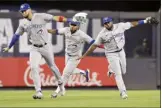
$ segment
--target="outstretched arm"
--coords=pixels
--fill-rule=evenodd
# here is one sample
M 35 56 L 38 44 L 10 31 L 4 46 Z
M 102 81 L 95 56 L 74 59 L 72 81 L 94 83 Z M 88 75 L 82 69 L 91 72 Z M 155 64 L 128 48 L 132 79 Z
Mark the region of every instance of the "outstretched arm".
M 132 25 L 132 27 L 134 27 L 138 25 L 147 24 L 145 23 L 152 24 L 158 24 L 158 20 L 156 18 L 152 17 L 148 17 L 144 20 L 142 20 L 130 22 Z
M 45 21 L 50 22 L 51 21 L 62 22 L 66 22 L 70 20 L 70 19 L 63 16 L 56 16 L 58 15 L 55 16 L 50 14 L 44 13 L 41 14 Z
M 88 46 L 86 47 L 87 49 L 96 41 L 89 36 L 89 35 L 84 32 L 82 32 L 84 40 L 88 43 Z M 97 47 L 100 48 L 104 49 L 104 45 L 99 43 Z
M 104 49 L 104 45 L 102 44 L 97 46 L 99 48 L 100 48 Z M 90 47 L 95 41 L 96 40 L 92 40 L 89 44 Z
M 130 22 L 133 28 L 134 27 L 140 25 L 146 24 L 148 22 L 145 20 L 138 20 L 140 21 L 136 21 Z
M 11 42 L 10 42 L 9 46 L 3 49 L 3 52 L 7 52 L 19 39 L 21 34 L 22 35 L 24 33 L 24 29 L 22 25 L 20 23 L 19 26 L 16 31 L 12 38 Z
M 10 51 L 9 50 L 19 39 L 20 35 L 14 34 L 10 43 L 9 46 L 3 49 L 3 53 L 4 52 Z
M 127 30 L 131 28 L 132 27 L 139 26 L 137 25 L 142 25 L 147 23 L 148 24 L 158 24 L 158 20 L 156 18 L 152 17 L 147 17 L 147 18 L 143 20 L 135 21 L 130 22 L 122 23 L 121 24 L 124 30 Z
M 93 52 L 98 46 L 94 44 L 92 44 L 88 50 L 86 51 L 87 52 L 82 55 L 84 56 L 79 57 L 78 60 L 81 59 L 82 59 L 86 56 Z
M 47 29 L 48 33 L 54 34 L 58 34 L 58 30 L 56 29 L 48 29 L 48 31 Z
M 61 35 L 65 35 L 64 34 L 66 30 L 66 27 L 58 29 L 47 29 L 48 33 L 59 35 L 57 34 Z
M 54 16 L 53 19 L 54 21 L 59 22 L 67 22 L 71 21 L 71 18 L 67 18 L 63 16 Z

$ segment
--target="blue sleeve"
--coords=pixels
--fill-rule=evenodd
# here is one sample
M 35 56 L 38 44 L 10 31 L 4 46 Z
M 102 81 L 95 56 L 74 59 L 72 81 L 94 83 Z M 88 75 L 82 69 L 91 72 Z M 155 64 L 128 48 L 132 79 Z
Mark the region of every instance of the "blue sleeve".
M 86 47 L 85 45 L 85 50 L 89 50 L 88 49 L 95 41 L 96 40 L 92 40 Z
M 56 35 L 60 34 L 58 33 L 58 29 L 56 29 Z
M 11 41 L 9 45 L 9 50 L 19 39 L 20 35 L 14 34 Z
M 92 40 L 89 44 L 90 47 L 95 41 L 96 40 Z
M 139 25 L 145 24 L 144 21 L 145 20 L 139 20 L 138 22 L 138 26 Z

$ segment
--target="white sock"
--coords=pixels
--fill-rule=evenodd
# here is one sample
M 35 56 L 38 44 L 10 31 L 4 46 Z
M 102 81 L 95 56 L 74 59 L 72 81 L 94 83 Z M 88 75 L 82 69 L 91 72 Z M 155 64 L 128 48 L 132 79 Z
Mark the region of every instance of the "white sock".
M 58 86 L 60 91 L 63 91 L 65 89 L 63 79 L 62 81 L 62 76 L 61 78 L 58 82 Z
M 121 74 L 117 74 L 119 75 L 115 75 L 115 77 L 116 83 L 121 94 L 123 91 L 126 91 L 126 88 Z
M 78 68 L 76 68 L 73 72 L 73 74 L 85 74 L 85 70 L 82 70 Z
M 55 91 L 57 93 L 59 93 L 60 89 L 59 85 Z
M 41 82 L 39 72 L 39 68 L 34 67 L 32 68 L 31 69 L 32 78 L 34 83 L 34 84 L 36 92 L 42 91 L 41 90 Z

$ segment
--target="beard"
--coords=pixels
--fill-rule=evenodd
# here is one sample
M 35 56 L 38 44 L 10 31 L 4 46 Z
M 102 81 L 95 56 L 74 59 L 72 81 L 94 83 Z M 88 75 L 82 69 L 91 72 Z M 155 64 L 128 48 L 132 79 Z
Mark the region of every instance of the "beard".
M 28 18 L 28 15 L 22 17 L 27 18 Z
M 71 34 L 75 33 L 77 30 L 71 30 Z
M 111 27 L 107 28 L 106 29 L 110 31 L 114 28 L 113 27 L 112 25 Z
M 29 20 L 29 15 L 25 16 L 24 17 L 24 18 L 30 21 L 32 20 L 30 18 Z
M 26 16 L 24 16 L 22 17 L 28 19 L 29 15 L 28 13 Z

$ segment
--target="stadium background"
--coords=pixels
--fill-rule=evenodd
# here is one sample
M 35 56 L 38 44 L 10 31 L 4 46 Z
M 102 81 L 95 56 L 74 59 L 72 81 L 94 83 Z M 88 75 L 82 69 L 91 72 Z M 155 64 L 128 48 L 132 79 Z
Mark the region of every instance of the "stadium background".
M 46 12 L 55 15 L 62 15 L 69 18 L 73 16 L 77 12 L 82 11 L 88 13 L 88 21 L 83 30 L 95 39 L 102 27 L 102 17 L 106 16 L 110 16 L 114 19 L 114 23 L 122 21 L 130 21 L 143 19 L 149 16 L 157 17 L 160 21 L 160 0 L 148 1 L 134 1 L 130 0 L 124 1 L 107 1 L 109 0 L 101 1 L 56 1 L 58 0 L 50 1 L 39 1 L 12 1 L 12 3 L 8 1 L 0 1 L 0 45 L 1 50 L 9 43 L 22 17 L 19 12 L 18 14 L 19 5 L 25 2 L 30 4 L 34 12 Z M 160 56 L 161 58 L 160 49 L 160 24 L 153 26 L 146 24 L 133 28 L 125 32 L 126 38 L 126 42 L 125 49 L 127 57 L 127 73 L 124 77 L 125 83 L 128 89 L 158 89 L 161 87 L 160 78 Z M 29 61 L 28 63 L 29 48 L 30 44 L 25 33 L 11 50 L 9 53 L 1 53 L 0 64 L 0 84 L 1 88 L 8 88 L 32 87 L 33 85 L 30 74 Z M 67 86 L 75 88 L 76 87 L 83 87 L 88 88 L 93 87 L 98 88 L 109 87 L 107 88 L 116 87 L 114 78 L 108 78 L 107 75 L 108 70 L 107 67 L 108 64 L 105 58 L 104 50 L 98 49 L 93 53 L 80 62 L 79 67 L 83 69 L 89 68 L 91 71 L 91 79 L 89 83 L 85 82 L 83 77 L 79 75 L 75 75 L 71 76 L 68 82 Z M 64 65 L 64 37 L 51 35 L 51 41 L 53 45 L 53 50 L 55 57 L 56 63 L 62 72 Z M 40 70 L 41 70 L 42 85 L 45 87 L 52 87 L 55 83 L 55 78 L 44 63 L 43 59 L 40 64 L 41 66 Z M 57 28 L 67 26 L 68 24 L 52 22 L 47 25 L 48 28 Z M 147 47 L 144 52 L 139 49 L 143 48 L 142 44 L 147 43 Z M 84 52 L 87 48 L 87 44 L 85 44 Z

